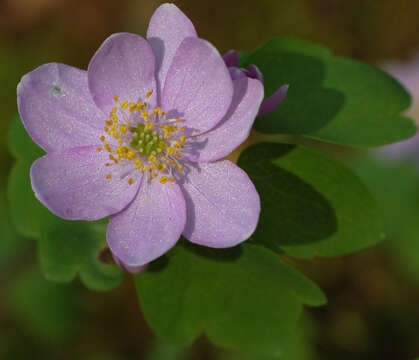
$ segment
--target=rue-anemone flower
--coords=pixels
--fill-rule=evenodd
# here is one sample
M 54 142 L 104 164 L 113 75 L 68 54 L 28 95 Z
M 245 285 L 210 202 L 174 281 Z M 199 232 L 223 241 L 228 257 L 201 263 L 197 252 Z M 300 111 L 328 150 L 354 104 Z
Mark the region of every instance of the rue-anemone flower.
M 237 50 L 229 50 L 224 56 L 223 58 L 225 62 L 229 69 L 232 79 L 238 79 L 244 77 L 248 77 L 254 79 L 258 79 L 262 83 L 264 82 L 262 73 L 257 66 L 253 64 L 249 65 L 247 69 L 239 67 L 239 56 Z M 284 84 L 276 91 L 270 96 L 264 99 L 259 109 L 257 116 L 263 116 L 268 114 L 274 111 L 285 99 L 289 88 L 289 84 Z
M 232 78 L 220 54 L 210 43 L 198 37 L 191 21 L 173 4 L 163 4 L 153 14 L 147 32 L 147 39 L 128 33 L 115 34 L 106 39 L 92 58 L 86 71 L 58 63 L 45 64 L 25 75 L 18 86 L 18 108 L 23 124 L 31 137 L 47 154 L 33 162 L 30 173 L 32 187 L 37 198 L 54 214 L 65 219 L 93 221 L 110 216 L 106 238 L 118 265 L 133 273 L 172 248 L 182 235 L 193 243 L 216 248 L 232 247 L 248 239 L 256 227 L 260 211 L 260 201 L 257 191 L 245 172 L 233 163 L 223 159 L 247 138 L 265 93 L 261 81 L 248 77 Z

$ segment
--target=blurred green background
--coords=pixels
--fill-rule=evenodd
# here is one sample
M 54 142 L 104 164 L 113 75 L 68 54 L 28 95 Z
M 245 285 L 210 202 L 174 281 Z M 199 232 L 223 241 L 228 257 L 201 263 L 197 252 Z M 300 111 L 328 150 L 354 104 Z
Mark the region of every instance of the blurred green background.
M 161 1 L 145 0 L 1 0 L 0 8 L 0 215 L 0 359 L 80 359 L 85 360 L 176 359 L 248 359 L 244 354 L 235 354 L 213 347 L 203 337 L 190 349 L 174 349 L 158 342 L 153 336 L 138 308 L 132 278 L 127 275 L 122 286 L 113 291 L 104 293 L 89 291 L 80 284 L 60 285 L 44 280 L 38 269 L 36 244 L 33 240 L 21 238 L 10 223 L 6 192 L 7 176 L 14 161 L 7 149 L 7 133 L 11 120 L 16 114 L 16 85 L 25 73 L 46 62 L 62 62 L 85 69 L 92 55 L 106 37 L 115 32 L 127 31 L 145 35 L 148 20 Z M 296 340 L 295 354 L 290 354 L 292 360 L 325 359 L 414 359 L 419 353 L 419 157 L 405 155 L 389 158 L 386 154 L 349 151 L 330 146 L 323 149 L 351 165 L 370 187 L 379 202 L 387 221 L 387 238 L 380 246 L 353 255 L 331 260 L 300 261 L 295 264 L 324 289 L 329 299 L 329 304 L 323 308 L 307 310 L 304 317 L 305 337 Z M 244 50 L 254 48 L 272 36 L 293 36 L 322 43 L 339 55 L 347 55 L 384 68 L 402 81 L 412 92 L 414 104 L 410 115 L 419 122 L 419 1 L 415 0 L 262 0 L 256 1 L 222 0 L 174 1 L 193 21 L 200 36 L 212 42 L 222 53 L 232 48 Z

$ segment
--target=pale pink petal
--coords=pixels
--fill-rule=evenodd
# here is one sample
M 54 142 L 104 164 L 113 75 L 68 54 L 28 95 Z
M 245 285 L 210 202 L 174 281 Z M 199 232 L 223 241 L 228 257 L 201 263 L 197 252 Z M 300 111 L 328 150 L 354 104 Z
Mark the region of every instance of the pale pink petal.
M 23 76 L 17 88 L 17 98 L 19 114 L 26 129 L 33 140 L 47 152 L 58 151 L 75 147 L 95 144 L 101 134 L 106 120 L 104 114 L 97 107 L 93 101 L 88 88 L 87 72 L 60 63 L 50 63 L 43 65 Z
M 139 266 L 129 266 L 123 263 L 116 255 L 112 254 L 115 262 L 121 269 L 127 272 L 135 274 L 138 274 L 145 271 L 147 268 L 147 264 Z
M 207 41 L 192 37 L 184 40 L 177 51 L 167 75 L 162 97 L 162 105 L 168 116 L 179 116 L 185 120 L 185 125 L 195 130 L 196 134 L 206 131 L 214 127 L 223 117 L 227 111 L 232 100 L 233 90 L 232 81 L 228 70 L 217 50 Z
M 138 35 L 127 33 L 118 33 L 112 35 L 106 39 L 91 60 L 88 69 L 88 83 L 95 102 L 107 115 L 114 104 L 114 96 L 117 95 L 120 101 L 126 101 L 131 102 L 144 101 L 146 95 L 149 91 L 154 90 L 154 92 L 149 100 L 150 104 L 155 105 L 157 97 L 155 93 L 155 60 L 153 52 L 147 41 Z
M 247 78 L 241 78 L 233 81 L 234 89 L 234 93 L 232 102 L 229 110 L 223 120 L 213 129 L 206 133 L 190 138 L 190 152 L 183 155 L 191 161 L 206 162 L 217 160 L 228 155 L 236 148 L 248 138 L 249 134 L 263 98 L 263 84 L 258 80 Z
M 97 220 L 118 212 L 125 208 L 134 197 L 139 185 L 141 176 L 138 171 L 132 176 L 136 179 L 132 185 L 127 184 L 132 172 L 132 167 L 127 168 L 119 165 L 104 166 L 109 161 L 107 152 L 103 151 L 98 152 L 96 146 L 69 149 L 59 153 L 48 154 L 36 160 L 31 167 L 31 177 L 32 187 L 37 198 L 54 214 L 67 220 Z M 111 180 L 106 178 L 107 174 L 112 174 Z
M 164 85 L 167 73 L 177 50 L 183 40 L 187 37 L 196 37 L 197 33 L 192 23 L 186 15 L 174 4 L 164 3 L 154 13 L 150 20 L 147 32 L 147 38 L 152 48 L 156 58 L 157 80 L 159 84 L 159 88 L 162 89 Z
M 179 187 L 176 183 L 161 184 L 158 179 L 151 181 L 145 178 L 135 199 L 126 209 L 110 218 L 107 234 L 107 240 L 112 253 L 127 267 L 137 267 L 146 264 L 162 255 L 175 245 L 184 229 L 186 218 L 185 200 Z
M 255 229 L 258 221 L 260 210 L 260 199 L 253 184 L 245 172 L 230 161 L 224 160 L 219 162 L 195 164 L 188 167 L 188 173 L 182 186 L 187 206 L 187 221 L 183 235 L 192 242 L 210 247 L 219 248 L 232 247 L 248 239 Z

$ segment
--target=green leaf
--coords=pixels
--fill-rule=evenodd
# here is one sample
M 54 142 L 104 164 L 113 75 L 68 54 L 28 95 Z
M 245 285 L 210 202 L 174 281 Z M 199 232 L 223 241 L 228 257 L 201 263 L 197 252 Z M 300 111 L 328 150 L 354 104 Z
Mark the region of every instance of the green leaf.
M 412 121 L 400 114 L 410 106 L 410 96 L 398 82 L 387 74 L 377 69 L 349 58 L 337 57 L 332 54 L 324 47 L 300 40 L 288 38 L 274 38 L 245 57 L 243 65 L 256 64 L 264 75 L 266 96 L 269 96 L 283 84 L 290 84 L 286 100 L 272 113 L 257 119 L 255 125 L 256 130 L 266 133 L 276 133 L 302 135 L 321 140 L 352 146 L 377 146 L 392 143 L 412 136 L 417 129 Z
M 13 156 L 17 159 L 24 159 L 29 162 L 31 162 L 45 154 L 43 150 L 34 143 L 26 131 L 19 117 L 17 115 L 13 120 L 10 126 L 9 133 L 9 149 Z
M 8 192 L 8 196 L 10 203 L 11 216 L 13 224 L 19 233 L 28 238 L 39 238 L 40 234 L 40 219 L 46 216 L 49 216 L 49 210 L 42 205 L 36 198 L 31 187 L 30 180 L 30 172 L 31 162 L 24 160 L 18 160 L 16 164 L 13 167 L 9 175 Z
M 6 190 L 5 179 L 1 178 L 0 181 L 0 226 L 1 230 L 0 251 L 0 268 L 2 274 L 7 277 L 7 272 L 4 271 L 4 267 L 8 265 L 12 261 L 17 259 L 19 254 L 22 249 L 24 243 L 23 239 L 16 231 L 11 222 L 10 211 L 6 196 Z M 0 282 L 2 278 L 0 274 Z
M 166 343 L 181 346 L 187 346 L 203 332 L 215 345 L 271 355 L 279 353 L 285 346 L 289 336 L 297 326 L 303 303 L 311 305 L 325 304 L 326 298 L 317 286 L 283 261 L 280 257 L 264 247 L 248 244 L 230 249 L 219 250 L 202 247 L 185 242 L 168 252 L 167 257 L 161 258 L 150 265 L 148 271 L 136 276 L 138 294 L 143 311 L 150 325 Z
M 20 120 L 16 117 L 9 132 L 9 146 L 11 151 L 18 160 L 10 173 L 8 187 L 8 195 L 11 205 L 11 211 L 12 221 L 19 233 L 27 237 L 34 238 L 39 241 L 39 256 L 42 270 L 47 279 L 58 282 L 67 282 L 73 280 L 78 273 L 82 281 L 89 288 L 97 290 L 109 290 L 119 285 L 123 277 L 123 272 L 113 264 L 102 263 L 99 259 L 99 254 L 106 246 L 106 222 L 80 222 L 63 220 L 55 216 L 37 200 L 31 188 L 29 172 L 32 162 L 38 157 L 43 155 L 43 151 L 35 145 L 27 134 Z
M 118 286 L 121 282 L 123 277 L 123 273 L 119 268 L 112 264 L 103 263 L 99 258 L 99 254 L 106 247 L 106 224 L 102 222 L 93 223 L 78 221 L 67 221 L 51 216 L 44 220 L 41 226 L 41 233 L 39 241 L 39 256 L 43 272 L 47 279 L 58 282 L 68 282 L 74 279 L 78 272 L 82 281 L 88 288 L 96 290 L 109 290 Z
M 241 154 L 238 163 L 248 174 L 254 183 L 261 198 L 262 209 L 258 226 L 252 237 L 253 241 L 263 244 L 277 251 L 283 251 L 289 255 L 304 258 L 319 256 L 336 256 L 350 253 L 375 244 L 380 241 L 383 232 L 381 218 L 375 202 L 363 184 L 351 170 L 319 153 L 303 147 L 281 144 L 263 143 L 249 147 Z

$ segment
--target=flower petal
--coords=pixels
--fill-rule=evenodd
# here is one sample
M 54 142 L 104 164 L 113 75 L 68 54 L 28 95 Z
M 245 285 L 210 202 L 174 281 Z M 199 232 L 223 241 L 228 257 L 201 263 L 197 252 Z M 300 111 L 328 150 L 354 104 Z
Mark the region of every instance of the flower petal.
M 118 33 L 112 35 L 106 39 L 91 60 L 88 69 L 88 79 L 89 87 L 95 102 L 107 115 L 114 104 L 114 96 L 117 95 L 120 101 L 130 101 L 135 102 L 145 100 L 145 95 L 151 90 L 155 90 L 155 60 L 153 52 L 147 41 L 138 35 L 127 33 Z M 153 106 L 155 105 L 157 96 L 154 93 L 148 101 Z
M 75 147 L 95 144 L 103 129 L 105 117 L 92 100 L 88 87 L 87 72 L 67 65 L 56 63 L 51 63 L 43 65 L 23 76 L 17 88 L 17 98 L 19 114 L 26 129 L 34 141 L 47 152 L 58 151 Z
M 233 90 L 232 81 L 228 70 L 222 58 L 216 49 L 211 44 L 204 40 L 192 37 L 184 39 L 177 51 L 167 75 L 162 97 L 162 106 L 168 115 L 181 116 L 185 121 L 185 125 L 195 130 L 197 134 L 213 128 L 223 117 L 227 111 L 232 100 Z
M 185 226 L 186 218 L 185 202 L 181 191 L 178 185 L 174 183 L 161 184 L 158 180 L 150 181 L 144 180 L 135 199 L 126 209 L 110 218 L 107 234 L 108 244 L 114 255 L 127 267 L 137 267 L 146 264 L 167 252 L 178 240 Z
M 202 144 L 203 148 L 189 153 L 184 153 L 185 157 L 192 161 L 207 162 L 217 160 L 228 155 L 236 148 L 247 139 L 263 98 L 263 84 L 258 80 L 247 78 L 240 78 L 233 81 L 234 89 L 233 99 L 229 110 L 224 118 L 215 128 L 204 134 L 191 138 L 191 149 L 193 149 L 193 143 Z
M 141 179 L 140 173 L 136 172 L 136 181 L 131 185 L 127 184 L 130 170 L 119 165 L 105 166 L 109 155 L 104 151 L 98 152 L 96 146 L 89 146 L 70 149 L 59 153 L 48 154 L 34 162 L 31 168 L 31 177 L 32 187 L 37 198 L 54 214 L 67 220 L 97 220 L 118 212 L 125 208 L 134 197 Z M 112 178 L 107 180 L 106 175 L 112 173 Z
M 182 186 L 187 206 L 187 221 L 183 235 L 192 242 L 210 247 L 219 248 L 232 247 L 248 239 L 255 229 L 258 221 L 260 210 L 260 198 L 253 184 L 245 172 L 228 160 L 199 164 L 198 168 L 190 166 L 186 179 Z
M 289 88 L 289 85 L 283 85 L 274 93 L 269 97 L 263 100 L 259 111 L 258 116 L 263 116 L 268 114 L 275 110 L 285 99 Z
M 134 274 L 138 274 L 146 270 L 148 264 L 143 265 L 139 266 L 129 266 L 123 263 L 116 255 L 112 254 L 115 262 L 118 266 L 119 267 L 123 270 Z
M 191 21 L 176 5 L 167 3 L 161 5 L 154 13 L 151 17 L 147 32 L 147 39 L 151 46 L 156 57 L 157 79 L 160 89 L 163 89 L 167 73 L 177 50 L 183 40 L 187 37 L 196 37 L 197 33 Z

